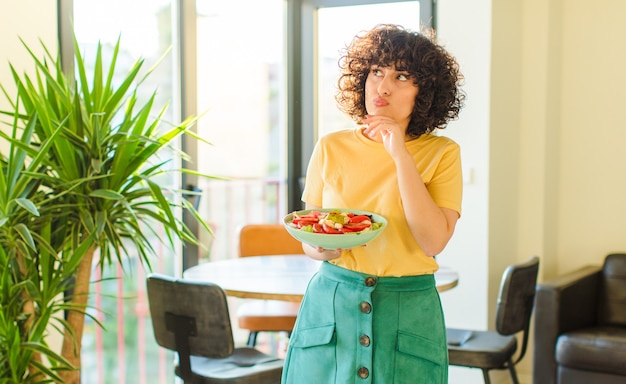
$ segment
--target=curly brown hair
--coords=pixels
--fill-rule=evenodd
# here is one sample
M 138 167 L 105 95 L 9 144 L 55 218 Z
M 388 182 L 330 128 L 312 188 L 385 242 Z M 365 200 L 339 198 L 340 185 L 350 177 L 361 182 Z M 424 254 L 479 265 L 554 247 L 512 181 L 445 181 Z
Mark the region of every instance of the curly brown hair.
M 464 103 L 465 95 L 460 86 L 463 78 L 456 60 L 441 46 L 436 43 L 434 31 L 425 29 L 420 33 L 410 31 L 398 25 L 380 24 L 370 30 L 356 36 L 350 44 L 344 49 L 339 63 L 340 73 L 336 98 L 340 109 L 358 123 L 367 113 L 365 105 L 365 82 L 371 67 L 375 65 L 384 67 L 393 66 L 410 74 L 419 89 L 406 135 L 415 138 L 438 129 L 444 129 L 450 120 L 456 119 Z

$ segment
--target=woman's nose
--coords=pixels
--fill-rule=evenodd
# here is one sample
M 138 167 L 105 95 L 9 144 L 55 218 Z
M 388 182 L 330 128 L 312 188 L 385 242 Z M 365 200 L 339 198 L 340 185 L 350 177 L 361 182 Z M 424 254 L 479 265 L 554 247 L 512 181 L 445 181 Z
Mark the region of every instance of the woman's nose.
M 390 95 L 391 89 L 391 85 L 388 77 L 384 76 L 381 80 L 378 86 L 378 92 L 380 95 L 384 95 L 386 96 Z

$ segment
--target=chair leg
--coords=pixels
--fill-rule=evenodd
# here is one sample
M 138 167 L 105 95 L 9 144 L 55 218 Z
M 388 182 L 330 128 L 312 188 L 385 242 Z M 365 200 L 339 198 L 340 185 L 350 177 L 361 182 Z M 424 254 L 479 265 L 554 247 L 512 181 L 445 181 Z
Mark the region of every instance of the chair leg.
M 516 372 L 515 367 L 511 360 L 509 360 L 507 364 L 513 384 L 519 384 L 519 381 Z
M 257 338 L 258 332 L 252 331 L 249 334 L 247 344 L 248 347 L 253 348 L 255 347 Z
M 482 369 L 484 381 L 485 384 L 491 384 L 489 373 L 489 370 L 485 369 Z

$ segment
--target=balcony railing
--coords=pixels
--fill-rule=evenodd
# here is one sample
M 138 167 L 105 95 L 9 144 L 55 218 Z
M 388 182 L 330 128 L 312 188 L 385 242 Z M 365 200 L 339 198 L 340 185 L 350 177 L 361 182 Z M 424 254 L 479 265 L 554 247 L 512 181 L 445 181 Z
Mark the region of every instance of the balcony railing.
M 137 257 L 129 257 L 120 264 L 94 270 L 90 314 L 104 325 L 104 329 L 88 317 L 86 321 L 82 352 L 82 382 L 98 384 L 148 384 L 167 384 L 176 382 L 173 372 L 174 353 L 157 346 L 153 336 L 145 284 L 146 272 Z M 214 231 L 214 236 L 200 232 L 200 241 L 206 246 L 200 250 L 200 262 L 237 257 L 238 229 L 246 223 L 278 222 L 286 213 L 286 180 L 275 179 L 249 180 L 210 180 L 199 186 L 202 191 L 199 212 Z M 180 273 L 180 254 L 161 245 L 157 250 L 158 256 L 152 265 L 154 271 L 175 275 Z M 282 354 L 284 350 L 285 335 L 263 335 L 259 340 L 259 348 L 271 353 Z M 247 335 L 237 328 L 237 322 L 233 316 L 235 344 L 244 345 Z M 235 313 L 239 299 L 229 298 L 231 316 Z

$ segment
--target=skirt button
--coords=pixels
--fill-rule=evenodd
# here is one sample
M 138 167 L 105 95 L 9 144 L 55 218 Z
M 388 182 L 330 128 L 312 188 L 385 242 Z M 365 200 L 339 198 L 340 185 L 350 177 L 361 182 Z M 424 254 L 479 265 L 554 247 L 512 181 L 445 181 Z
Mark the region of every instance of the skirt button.
M 362 335 L 361 337 L 360 335 L 359 341 L 362 346 L 368 347 L 370 344 L 370 338 L 366 335 Z
M 369 314 L 371 311 L 371 304 L 365 301 L 364 301 L 360 303 L 360 308 L 361 312 L 366 313 L 364 314 Z
M 359 377 L 364 379 L 368 377 L 369 375 L 369 370 L 365 367 L 360 367 L 358 370 L 358 375 Z
M 366 286 L 371 287 L 375 285 L 376 284 L 376 280 L 375 278 L 370 276 L 370 277 L 365 278 L 365 282 L 364 280 Z

